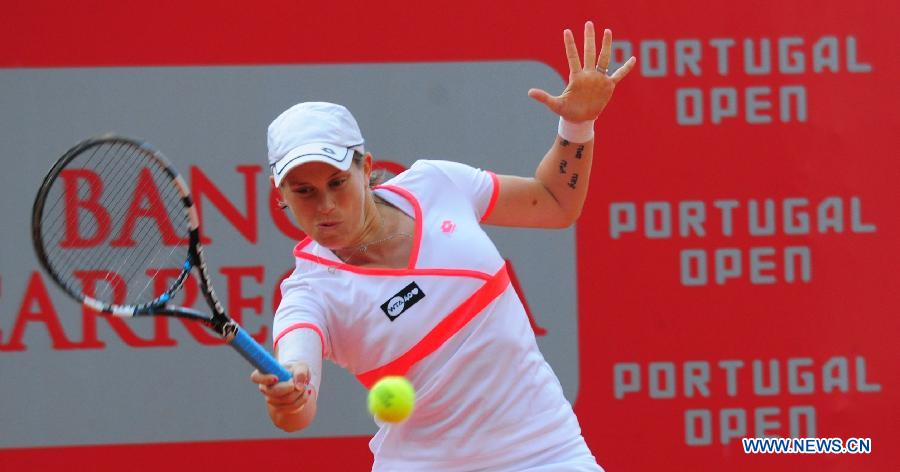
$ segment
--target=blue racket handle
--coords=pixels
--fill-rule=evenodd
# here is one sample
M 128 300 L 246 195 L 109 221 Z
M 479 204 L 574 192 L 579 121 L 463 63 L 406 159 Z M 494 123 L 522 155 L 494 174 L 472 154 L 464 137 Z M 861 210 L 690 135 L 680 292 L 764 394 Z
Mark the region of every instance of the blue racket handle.
M 286 381 L 291 379 L 292 375 L 284 367 L 250 336 L 241 328 L 238 329 L 233 339 L 230 343 L 240 354 L 262 373 L 276 375 L 280 381 Z

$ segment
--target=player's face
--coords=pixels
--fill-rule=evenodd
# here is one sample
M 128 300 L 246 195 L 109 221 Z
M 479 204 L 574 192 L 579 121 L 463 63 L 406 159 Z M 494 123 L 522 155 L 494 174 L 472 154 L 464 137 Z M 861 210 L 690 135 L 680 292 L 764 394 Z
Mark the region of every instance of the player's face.
M 279 190 L 283 200 L 289 207 L 296 221 L 304 232 L 324 247 L 331 249 L 338 249 L 358 244 L 367 222 L 367 201 L 369 197 L 368 183 L 371 172 L 371 156 L 367 154 L 361 163 L 354 162 L 347 171 L 342 171 L 330 165 L 319 162 L 312 162 L 298 166 L 290 171 L 282 180 Z

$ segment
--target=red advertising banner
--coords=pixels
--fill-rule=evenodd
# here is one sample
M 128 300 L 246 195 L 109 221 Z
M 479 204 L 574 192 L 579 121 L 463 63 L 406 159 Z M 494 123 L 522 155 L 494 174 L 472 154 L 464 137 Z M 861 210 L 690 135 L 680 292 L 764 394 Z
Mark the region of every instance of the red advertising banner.
M 892 443 L 900 436 L 898 347 L 900 292 L 894 269 L 900 265 L 900 164 L 894 155 L 900 128 L 896 112 L 898 53 L 893 31 L 900 8 L 891 2 L 569 2 L 339 2 L 201 2 L 13 2 L 0 18 L 0 69 L 121 67 L 419 63 L 536 61 L 567 77 L 561 30 L 571 27 L 579 44 L 581 27 L 588 19 L 615 32 L 614 62 L 637 56 L 638 63 L 598 122 L 595 160 L 588 203 L 576 227 L 578 380 L 575 408 L 589 447 L 605 470 L 897 470 L 900 459 Z M 83 465 L 88 470 L 180 468 L 219 466 L 227 450 L 228 466 L 274 466 L 290 459 L 307 470 L 364 470 L 372 464 L 365 436 L 299 439 L 282 439 L 0 449 L 0 468 L 7 471 Z M 871 438 L 871 452 L 857 454 L 770 454 L 745 452 L 743 438 L 768 437 Z M 20 347 L 26 323 L 45 323 L 48 338 L 66 337 L 38 315 L 46 288 L 36 281 L 19 293 L 0 291 L 23 309 L 0 320 L 0 357 Z M 262 280 L 262 266 L 222 273 L 235 283 L 221 289 L 263 316 L 270 307 L 240 297 L 241 278 Z M 257 244 L 255 219 L 270 216 L 234 210 L 231 215 L 247 245 Z M 192 184 L 221 210 L 228 204 L 201 169 L 191 172 Z M 242 186 L 263 185 L 263 168 L 246 166 L 236 174 Z M 275 217 L 274 224 L 289 234 L 292 225 Z M 548 313 L 533 313 L 536 332 Z M 255 334 L 263 341 L 271 334 L 262 326 Z

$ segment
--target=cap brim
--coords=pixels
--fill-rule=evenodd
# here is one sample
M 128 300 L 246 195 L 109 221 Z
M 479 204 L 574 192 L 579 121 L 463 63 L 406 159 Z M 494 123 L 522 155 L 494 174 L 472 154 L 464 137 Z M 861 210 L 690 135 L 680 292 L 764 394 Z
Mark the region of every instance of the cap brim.
M 352 148 L 346 148 L 329 144 L 317 143 L 311 143 L 300 146 L 291 150 L 282 158 L 272 166 L 272 170 L 276 186 L 280 185 L 281 179 L 297 166 L 311 162 L 320 162 L 331 165 L 342 171 L 346 171 L 350 166 L 352 162 L 353 152 Z

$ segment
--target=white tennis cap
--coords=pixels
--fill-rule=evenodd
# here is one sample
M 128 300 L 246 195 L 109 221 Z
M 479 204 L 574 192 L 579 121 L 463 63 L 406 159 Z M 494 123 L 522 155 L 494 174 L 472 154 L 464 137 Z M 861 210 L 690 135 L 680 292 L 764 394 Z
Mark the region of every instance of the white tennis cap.
M 269 165 L 272 170 L 276 186 L 280 185 L 282 177 L 296 166 L 310 162 L 321 162 L 329 164 L 343 171 L 351 166 L 354 150 L 364 154 L 363 139 L 357 122 L 348 109 L 340 105 L 324 102 L 304 102 L 293 106 L 282 113 L 269 125 L 267 136 Z

